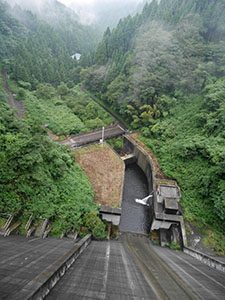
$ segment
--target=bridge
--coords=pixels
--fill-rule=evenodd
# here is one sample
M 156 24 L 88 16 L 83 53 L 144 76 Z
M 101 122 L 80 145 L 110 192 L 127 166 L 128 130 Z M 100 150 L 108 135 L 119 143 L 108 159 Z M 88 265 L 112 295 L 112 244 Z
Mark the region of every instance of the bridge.
M 73 135 L 68 138 L 68 139 L 61 142 L 60 143 L 60 144 L 65 145 L 67 145 L 73 148 L 84 146 L 93 143 L 98 142 L 103 138 L 104 140 L 121 136 L 126 133 L 126 130 L 119 125 L 117 124 L 118 125 L 108 127 L 103 130 L 98 130 L 87 133 L 77 135 Z

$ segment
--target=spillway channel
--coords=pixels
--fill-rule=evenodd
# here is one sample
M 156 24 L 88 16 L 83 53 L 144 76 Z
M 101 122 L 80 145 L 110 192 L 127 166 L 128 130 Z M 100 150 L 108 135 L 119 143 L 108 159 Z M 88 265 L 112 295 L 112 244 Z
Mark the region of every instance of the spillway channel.
M 120 223 L 120 232 L 127 232 L 147 234 L 150 229 L 150 220 L 149 207 L 141 205 L 135 202 L 135 199 L 141 199 L 147 196 L 152 192 L 148 190 L 147 178 L 144 173 L 137 164 L 133 163 L 126 166 L 124 185 L 122 205 L 122 211 Z

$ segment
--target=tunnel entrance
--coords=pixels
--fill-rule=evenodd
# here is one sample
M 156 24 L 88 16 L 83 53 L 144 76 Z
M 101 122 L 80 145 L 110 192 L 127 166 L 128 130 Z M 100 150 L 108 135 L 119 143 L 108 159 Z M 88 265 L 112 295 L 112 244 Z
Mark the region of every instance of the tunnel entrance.
M 122 206 L 122 211 L 119 228 L 121 232 L 129 232 L 145 234 L 149 233 L 150 229 L 150 214 L 148 206 L 144 206 L 135 202 L 135 198 L 141 199 L 149 195 L 153 191 L 149 191 L 147 179 L 144 173 L 141 169 L 136 163 L 126 165 L 125 176 L 123 194 Z

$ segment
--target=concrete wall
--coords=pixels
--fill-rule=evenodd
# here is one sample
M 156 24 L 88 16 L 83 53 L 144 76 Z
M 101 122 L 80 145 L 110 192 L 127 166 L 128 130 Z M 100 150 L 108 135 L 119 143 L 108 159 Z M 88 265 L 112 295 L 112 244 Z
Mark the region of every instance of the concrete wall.
M 139 147 L 129 136 L 124 136 L 124 147 L 126 152 L 134 154 L 136 158 L 136 163 L 142 170 L 146 176 L 147 180 L 149 193 L 156 189 L 154 173 L 151 161 L 148 156 L 144 151 L 144 150 Z M 152 197 L 152 203 L 149 208 L 150 222 L 150 224 L 152 224 L 154 216 L 154 200 Z
M 125 151 L 129 152 L 127 153 L 132 153 L 135 155 L 137 164 L 142 170 L 145 174 L 147 179 L 149 192 L 150 192 L 153 190 L 154 186 L 153 174 L 153 170 L 151 162 L 148 156 L 144 152 L 138 145 L 134 143 L 134 141 L 127 136 L 125 136 L 124 139 L 124 145 Z
M 192 249 L 188 247 L 184 247 L 183 251 L 187 254 L 197 259 L 203 263 L 209 266 L 210 267 L 214 268 L 220 271 L 225 273 L 225 263 L 223 262 L 221 262 L 201 252 L 194 249 Z
M 152 162 L 147 152 L 136 143 L 131 137 L 125 135 L 124 140 L 124 147 L 126 152 L 134 154 L 136 158 L 136 162 L 138 166 L 142 169 L 146 176 L 147 177 L 149 192 L 154 191 L 154 197 L 152 203 L 152 204 L 149 209 L 150 217 L 152 223 L 155 218 L 157 220 L 172 221 L 169 219 L 170 220 L 165 220 L 165 217 L 172 218 L 170 217 L 174 218 L 174 222 L 180 224 L 180 232 L 181 236 L 180 240 L 183 240 L 180 242 L 181 246 L 185 246 L 187 245 L 186 238 L 184 223 L 182 216 L 172 215 L 167 215 L 165 213 L 157 214 L 156 195 L 157 181 L 156 176 Z M 168 235 L 166 232 L 166 235 L 163 229 L 160 235 L 165 237 L 165 240 L 170 241 L 170 239 L 168 239 Z

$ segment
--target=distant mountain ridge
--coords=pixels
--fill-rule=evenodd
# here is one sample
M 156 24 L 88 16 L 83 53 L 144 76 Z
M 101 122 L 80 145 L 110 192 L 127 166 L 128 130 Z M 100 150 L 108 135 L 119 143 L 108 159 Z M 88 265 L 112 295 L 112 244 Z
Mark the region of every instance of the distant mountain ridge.
M 113 0 L 106 1 L 102 0 L 95 0 L 92 4 L 88 3 L 88 5 L 84 3 L 79 3 L 73 2 L 70 6 L 76 13 L 79 16 L 80 20 L 83 24 L 95 25 L 103 30 L 108 27 L 113 28 L 118 24 L 119 20 L 129 15 L 133 15 L 142 10 L 147 0 L 125 0 L 123 1 Z
M 41 10 L 32 11 L 24 9 L 17 4 L 12 7 L 4 1 L 0 1 L 0 60 L 7 61 L 7 67 L 12 73 L 13 78 L 17 81 L 21 80 L 30 82 L 34 88 L 39 82 L 47 82 L 55 85 L 61 82 L 68 82 L 70 78 L 74 78 L 73 71 L 77 66 L 77 62 L 70 57 L 77 52 L 82 54 L 89 51 L 94 48 L 97 42 L 97 34 L 95 30 L 78 22 L 74 12 L 59 2 L 54 0 L 48 0 L 43 2 L 45 13 L 41 14 Z M 46 5 L 50 8 L 46 9 Z

